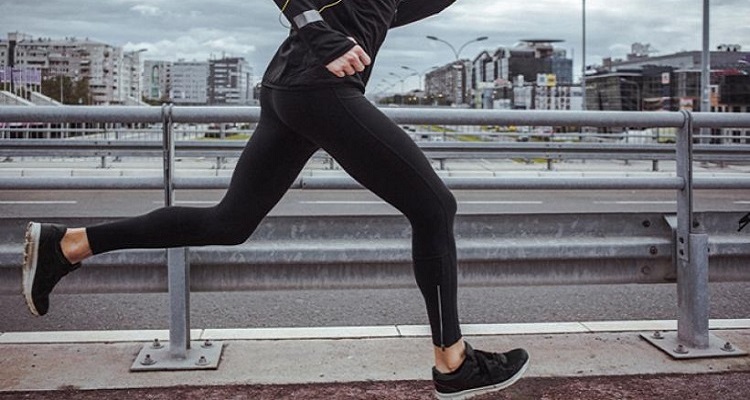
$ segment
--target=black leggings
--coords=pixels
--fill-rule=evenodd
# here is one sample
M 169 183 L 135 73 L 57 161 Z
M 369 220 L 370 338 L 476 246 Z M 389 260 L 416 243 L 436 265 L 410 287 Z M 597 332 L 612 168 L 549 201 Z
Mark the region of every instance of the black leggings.
M 367 100 L 358 89 L 341 87 L 293 92 L 263 87 L 261 98 L 261 118 L 238 162 L 226 195 L 216 206 L 205 208 L 183 207 L 163 207 L 147 214 L 87 228 L 88 239 L 94 254 L 125 248 L 158 248 L 209 245 L 230 245 L 244 243 L 288 189 L 313 153 L 322 148 L 331 156 L 357 181 L 403 213 L 409 219 L 412 229 L 412 254 L 416 280 L 425 300 L 435 346 L 447 347 L 457 342 L 461 336 L 458 322 L 456 292 L 457 288 L 456 255 L 453 228 L 456 205 L 454 197 L 434 171 L 426 158 L 408 135 Z

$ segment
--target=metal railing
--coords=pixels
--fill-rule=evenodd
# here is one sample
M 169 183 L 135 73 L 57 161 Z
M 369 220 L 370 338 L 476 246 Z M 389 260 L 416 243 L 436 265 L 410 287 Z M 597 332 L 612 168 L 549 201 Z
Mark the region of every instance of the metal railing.
M 652 240 L 648 252 L 653 255 L 666 252 L 662 245 L 670 247 L 679 296 L 678 333 L 653 337 L 648 334 L 644 337 L 676 358 L 700 357 L 745 354 L 734 347 L 732 353 L 722 349 L 725 343 L 708 332 L 708 271 L 709 249 L 747 257 L 745 244 L 737 244 L 735 238 L 710 244 L 706 226 L 711 224 L 694 212 L 693 190 L 697 188 L 750 189 L 750 180 L 739 178 L 712 179 L 704 181 L 693 179 L 693 163 L 703 151 L 712 157 L 740 158 L 745 148 L 716 150 L 695 145 L 693 135 L 699 128 L 750 127 L 750 115 L 736 114 L 695 114 L 686 111 L 674 113 L 584 112 L 399 109 L 384 109 L 385 113 L 398 123 L 456 125 L 509 125 L 621 127 L 669 127 L 679 129 L 673 156 L 659 148 L 630 148 L 629 158 L 643 156 L 638 150 L 653 151 L 648 156 L 675 160 L 677 167 L 675 177 L 633 178 L 614 179 L 610 178 L 475 178 L 445 179 L 451 188 L 521 189 L 663 189 L 676 190 L 677 212 L 675 217 L 664 219 L 674 234 L 664 243 Z M 209 188 L 226 187 L 228 178 L 175 178 L 174 173 L 174 160 L 177 149 L 172 130 L 175 123 L 233 122 L 256 122 L 259 116 L 258 108 L 221 108 L 164 106 L 160 108 L 123 107 L 0 107 L 0 122 L 17 122 L 32 121 L 54 123 L 101 122 L 140 123 L 162 123 L 164 179 L 140 178 L 98 178 L 32 179 L 1 178 L 1 188 L 36 189 L 164 188 L 166 205 L 172 205 L 174 188 Z M 168 283 L 171 303 L 170 343 L 165 362 L 171 365 L 175 360 L 192 358 L 189 334 L 189 266 L 187 249 L 171 249 L 167 251 Z M 510 146 L 506 143 L 486 148 L 437 143 L 425 151 L 445 151 L 451 154 L 464 153 L 467 149 L 507 156 L 517 151 L 538 154 L 523 145 Z M 295 188 L 349 188 L 358 187 L 350 178 L 325 177 L 298 178 Z M 570 151 L 593 155 L 604 147 L 571 149 L 551 144 L 544 151 L 552 149 L 560 153 Z M 148 369 L 153 359 L 145 360 L 145 354 L 156 349 L 145 349 L 133 367 Z M 605 246 L 618 247 L 614 242 L 606 240 L 592 245 L 599 251 Z M 529 252 L 519 251 L 509 258 L 521 259 Z M 484 261 L 498 260 L 504 257 L 488 255 Z M 372 258 L 362 257 L 361 263 L 373 262 Z M 275 251 L 274 256 L 283 256 L 283 252 Z
M 543 159 L 549 162 L 560 160 L 594 160 L 598 159 L 611 160 L 649 160 L 657 162 L 663 160 L 675 160 L 674 145 L 658 144 L 534 142 L 533 142 L 416 142 L 429 159 L 440 161 L 440 169 L 444 169 L 443 163 L 447 160 L 456 159 Z M 159 157 L 162 152 L 162 144 L 155 140 L 98 140 L 88 139 L 70 140 L 48 139 L 4 139 L 0 148 L 0 157 Z M 225 140 L 184 140 L 176 142 L 176 155 L 180 157 L 214 157 L 218 159 L 238 157 L 245 145 L 245 141 Z M 738 145 L 696 145 L 694 149 L 694 161 L 700 161 L 749 163 L 750 145 L 736 144 Z M 659 168 L 655 164 L 654 171 Z
M 673 146 L 651 143 L 643 143 L 640 139 L 655 139 L 654 135 L 624 134 L 563 133 L 555 136 L 566 140 L 561 142 L 462 142 L 458 141 L 444 142 L 416 141 L 428 158 L 438 161 L 442 170 L 447 160 L 458 159 L 487 159 L 546 160 L 548 169 L 552 169 L 554 161 L 575 159 L 580 160 L 594 159 L 619 160 L 652 160 L 652 171 L 658 171 L 660 160 L 675 160 Z M 148 157 L 161 156 L 161 129 L 153 127 L 154 122 L 138 123 L 130 122 L 122 125 L 149 125 L 148 129 L 106 127 L 114 124 L 110 122 L 97 122 L 93 125 L 105 125 L 104 129 L 62 127 L 56 128 L 40 128 L 40 133 L 47 135 L 46 139 L 27 140 L 23 139 L 1 139 L 0 157 L 101 157 L 101 167 L 107 167 L 107 157 Z M 176 144 L 176 154 L 180 157 L 212 157 L 216 159 L 216 168 L 222 168 L 227 158 L 237 158 L 245 144 L 243 140 L 196 140 L 198 136 L 221 133 L 222 138 L 227 134 L 226 120 L 216 124 L 214 131 L 200 130 L 193 125 L 197 120 L 206 127 L 208 121 L 193 118 L 186 129 L 182 124 L 179 130 L 173 127 Z M 696 161 L 729 162 L 748 162 L 747 155 L 750 150 L 750 144 L 733 143 L 717 145 L 696 144 L 693 157 Z M 397 110 L 385 109 L 386 113 L 392 114 L 401 121 L 412 122 L 409 118 L 414 113 L 420 114 L 423 110 Z M 259 116 L 256 109 L 249 109 L 243 125 L 253 126 Z M 470 136 L 480 138 L 494 135 L 476 130 L 467 132 L 457 131 L 454 136 Z M 61 139 L 73 132 L 82 134 L 74 140 L 49 139 L 52 132 L 57 132 Z M 619 142 L 591 143 L 592 138 L 617 138 Z M 324 157 L 332 169 L 335 162 L 320 150 L 317 157 Z M 416 136 L 442 134 L 437 132 L 408 132 Z M 24 132 L 23 128 L 7 128 L 1 132 Z M 712 136 L 705 138 L 736 139 L 731 136 Z M 435 125 L 414 125 L 418 127 L 430 127 Z M 439 125 L 445 132 L 448 125 Z M 241 129 L 247 136 L 252 132 Z M 70 121 L 59 125 L 71 125 Z M 460 128 L 471 128 L 470 124 Z M 639 139 L 632 143 L 628 139 Z

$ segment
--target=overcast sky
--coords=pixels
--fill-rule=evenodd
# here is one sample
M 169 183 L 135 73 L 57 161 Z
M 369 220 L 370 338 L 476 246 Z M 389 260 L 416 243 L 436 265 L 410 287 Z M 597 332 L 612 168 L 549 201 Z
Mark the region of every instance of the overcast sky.
M 255 81 L 259 80 L 269 60 L 288 31 L 279 24 L 279 12 L 273 1 L 266 0 L 0 0 L 0 34 L 18 31 L 37 37 L 65 38 L 69 36 L 84 37 L 133 50 L 145 48 L 144 58 L 162 60 L 202 60 L 223 55 L 244 57 L 254 69 Z M 513 45 L 522 39 L 542 38 L 564 40 L 559 46 L 568 50 L 568 57 L 573 57 L 576 78 L 580 75 L 582 56 L 582 0 L 542 0 L 520 1 L 498 0 L 458 0 L 455 4 L 438 15 L 405 27 L 392 30 L 379 55 L 369 88 L 373 89 L 384 80 L 399 82 L 390 74 L 407 75 L 409 71 L 402 69 L 403 65 L 421 71 L 450 62 L 455 56 L 446 44 L 425 39 L 425 35 L 433 35 L 452 43 L 456 48 L 478 36 L 489 36 L 489 40 L 471 44 L 461 53 L 462 58 L 473 58 L 482 50 Z M 600 64 L 602 57 L 624 58 L 633 42 L 647 43 L 660 54 L 701 49 L 702 0 L 589 0 L 586 5 L 587 23 L 587 64 Z M 720 44 L 741 44 L 744 51 L 750 51 L 750 0 L 711 0 L 711 49 Z M 406 79 L 404 89 L 417 88 L 418 78 Z M 398 82 L 393 89 L 401 90 Z

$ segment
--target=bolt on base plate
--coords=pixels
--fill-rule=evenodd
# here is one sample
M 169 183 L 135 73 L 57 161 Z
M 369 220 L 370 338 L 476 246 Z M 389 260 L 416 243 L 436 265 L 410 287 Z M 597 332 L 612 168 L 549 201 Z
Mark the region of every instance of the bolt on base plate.
M 168 342 L 164 343 L 161 347 L 150 344 L 144 346 L 136 358 L 130 369 L 132 372 L 149 371 L 192 370 L 214 370 L 218 368 L 223 348 L 223 342 L 192 341 L 190 349 L 187 349 L 187 357 L 183 359 L 181 358 L 175 358 L 170 354 Z
M 648 333 L 641 333 L 641 337 L 656 347 L 660 349 L 675 359 L 715 358 L 720 357 L 729 357 L 744 356 L 749 353 L 736 347 L 730 343 L 714 335 L 709 333 L 709 346 L 705 349 L 692 348 L 685 344 L 678 341 L 677 332 L 650 332 Z

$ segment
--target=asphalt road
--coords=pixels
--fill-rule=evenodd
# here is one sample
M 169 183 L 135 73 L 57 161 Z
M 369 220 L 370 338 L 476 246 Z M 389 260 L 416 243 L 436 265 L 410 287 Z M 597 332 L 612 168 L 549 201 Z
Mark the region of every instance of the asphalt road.
M 410 289 L 368 290 L 313 290 L 207 293 L 192 294 L 192 328 L 223 328 L 421 324 L 427 324 L 421 297 L 414 286 Z M 677 319 L 677 302 L 675 285 L 576 286 L 556 287 L 465 287 L 460 290 L 460 307 L 463 323 L 550 322 L 604 320 Z M 167 329 L 168 298 L 162 294 L 53 295 L 50 313 L 43 318 L 31 318 L 20 295 L 16 296 L 0 296 L 0 331 L 85 330 L 114 329 Z M 676 208 L 673 191 L 456 191 L 460 213 L 565 213 L 588 212 L 671 212 Z M 159 206 L 163 197 L 159 191 L 3 191 L 0 195 L 0 212 L 2 216 L 53 220 L 58 217 L 107 216 L 128 216 L 148 211 Z M 288 193 L 272 213 L 276 215 L 371 214 L 389 214 L 397 212 L 366 191 L 295 190 Z M 750 318 L 750 283 L 711 283 L 711 318 Z M 718 191 L 702 190 L 695 193 L 697 211 L 750 211 L 750 190 Z M 208 206 L 220 199 L 223 191 L 182 191 L 176 195 L 178 205 Z
M 459 213 L 565 213 L 598 212 L 676 212 L 675 191 L 644 190 L 556 191 L 512 191 L 460 190 L 454 192 L 459 204 Z M 103 191 L 4 191 L 0 193 L 0 215 L 7 217 L 48 218 L 62 217 L 107 216 L 131 216 L 149 211 L 163 204 L 163 193 L 159 191 L 125 190 Z M 290 190 L 272 211 L 271 215 L 313 215 L 368 214 L 373 215 L 397 213 L 396 210 L 369 192 L 362 190 Z M 696 211 L 750 211 L 750 190 L 697 190 L 694 197 Z M 219 190 L 177 191 L 175 204 L 200 207 L 213 205 L 220 200 L 225 191 Z
M 307 290 L 213 293 L 192 293 L 191 298 L 191 327 L 196 328 L 234 328 L 427 324 L 423 301 L 415 286 L 410 289 Z M 675 284 L 652 285 L 539 286 L 535 287 L 460 287 L 459 304 L 462 323 L 521 323 L 610 320 L 650 320 L 677 319 L 677 299 Z M 0 332 L 21 331 L 168 329 L 168 296 L 164 293 L 142 294 L 52 295 L 50 313 L 41 318 L 31 316 L 20 293 L 16 296 L 0 296 Z M 750 319 L 750 283 L 714 283 L 710 284 L 711 318 Z

